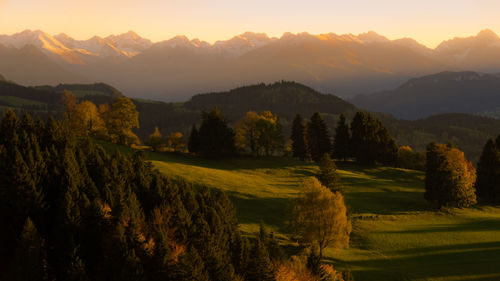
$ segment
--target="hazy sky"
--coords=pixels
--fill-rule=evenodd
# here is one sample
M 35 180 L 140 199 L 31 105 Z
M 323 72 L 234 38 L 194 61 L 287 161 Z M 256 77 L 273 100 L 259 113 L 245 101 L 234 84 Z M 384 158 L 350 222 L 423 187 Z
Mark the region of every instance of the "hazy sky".
M 40 29 L 53 35 L 63 32 L 77 39 L 87 39 L 94 35 L 105 36 L 134 30 L 140 35 L 155 41 L 165 40 L 177 35 L 185 35 L 192 39 L 197 38 L 210 42 L 220 39 L 226 39 L 246 31 L 262 32 L 279 37 L 285 32 L 307 32 L 315 34 L 333 32 L 338 34 L 351 33 L 356 34 L 373 30 L 392 39 L 404 37 L 411 37 L 431 47 L 436 46 L 440 41 L 458 36 L 470 36 L 486 28 L 500 33 L 500 0 L 494 0 L 310 0 L 304 1 L 292 0 L 92 0 L 0 0 L 0 34 L 12 34 L 27 29 Z

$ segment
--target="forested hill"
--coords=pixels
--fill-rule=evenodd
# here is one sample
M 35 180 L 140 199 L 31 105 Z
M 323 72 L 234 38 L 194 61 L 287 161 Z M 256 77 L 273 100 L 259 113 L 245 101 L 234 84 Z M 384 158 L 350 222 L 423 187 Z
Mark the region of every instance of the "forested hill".
M 470 71 L 458 72 L 448 71 L 412 79 L 393 90 L 380 92 L 365 96 L 358 96 L 351 101 L 361 108 L 374 111 L 388 113 L 400 118 L 413 120 L 438 114 L 451 113 L 486 114 L 494 116 L 498 116 L 500 109 L 500 77 L 493 75 L 474 72 Z
M 50 111 L 54 110 L 60 98 L 60 94 L 55 92 L 51 92 L 29 87 L 25 87 L 17 84 L 0 79 L 0 106 L 17 108 L 21 108 L 25 110 L 31 110 L 35 109 L 39 110 Z
M 252 111 L 259 112 L 269 110 L 281 117 L 291 119 L 296 113 L 300 113 L 304 116 L 309 116 L 318 111 L 324 113 L 337 114 L 356 111 L 355 106 L 333 95 L 319 93 L 311 88 L 298 83 L 282 81 L 271 84 L 260 84 L 236 88 L 229 91 L 195 95 L 189 101 L 185 103 L 185 107 L 192 110 L 204 111 L 209 110 L 216 106 L 227 116 L 231 119 L 241 117 L 245 112 Z
M 488 139 L 496 137 L 500 131 L 500 120 L 474 115 L 459 113 L 451 113 L 447 114 L 434 115 L 424 119 L 414 120 L 399 120 L 391 116 L 379 116 L 387 126 L 392 134 L 400 145 L 410 145 L 414 150 L 423 151 L 430 142 L 446 143 L 450 142 L 464 151 L 467 158 L 475 164 L 479 159 L 484 144 Z
M 0 81 L 6 81 L 6 79 L 4 78 L 5 77 L 0 74 Z

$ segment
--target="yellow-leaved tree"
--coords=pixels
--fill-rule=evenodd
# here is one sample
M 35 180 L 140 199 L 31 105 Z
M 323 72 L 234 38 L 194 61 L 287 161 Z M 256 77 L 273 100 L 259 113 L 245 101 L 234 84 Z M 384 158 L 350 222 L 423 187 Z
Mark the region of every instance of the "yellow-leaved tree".
M 236 147 L 242 150 L 249 150 L 252 154 L 263 155 L 261 154 L 271 155 L 272 153 L 282 151 L 283 149 L 284 142 L 282 134 L 282 127 L 278 120 L 278 116 L 270 111 L 265 111 L 258 114 L 255 112 L 251 111 L 246 113 L 246 114 L 236 125 L 235 132 L 236 130 L 235 141 Z
M 95 104 L 90 101 L 84 101 L 78 102 L 74 94 L 70 91 L 64 90 L 61 99 L 64 106 L 64 113 L 63 118 L 73 133 L 79 136 L 90 136 L 102 139 L 106 139 L 107 131 L 105 124 Z
M 112 141 L 116 143 L 127 145 L 138 144 L 140 143 L 139 139 L 132 131 L 133 128 L 139 128 L 139 114 L 134 103 L 130 99 L 125 97 L 120 97 L 122 98 L 117 98 L 110 108 L 108 112 L 106 117 L 108 124 L 108 130 Z
M 296 239 L 302 244 L 319 248 L 319 258 L 321 259 L 323 255 L 323 250 L 327 247 L 334 247 L 338 248 L 348 246 L 351 229 L 351 223 L 348 217 L 343 195 L 339 192 L 332 192 L 324 186 L 315 178 L 307 178 L 301 185 L 301 192 L 299 196 L 295 201 L 292 210 L 289 225 Z

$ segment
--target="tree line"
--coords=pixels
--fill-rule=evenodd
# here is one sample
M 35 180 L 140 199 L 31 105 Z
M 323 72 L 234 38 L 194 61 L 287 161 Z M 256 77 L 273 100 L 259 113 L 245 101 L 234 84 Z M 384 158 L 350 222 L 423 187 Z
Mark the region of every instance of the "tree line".
M 344 160 L 353 159 L 359 163 L 369 165 L 378 164 L 402 167 L 423 169 L 425 159 L 421 153 L 414 153 L 409 146 L 398 147 L 388 130 L 381 121 L 375 118 L 369 113 L 361 111 L 357 112 L 349 127 L 344 116 L 340 115 L 334 136 L 330 136 L 327 126 L 320 113 L 314 113 L 306 123 L 300 114 L 297 114 L 293 121 L 291 135 L 288 142 L 285 142 L 279 116 L 269 111 L 259 113 L 251 111 L 246 113 L 244 117 L 234 125 L 234 129 L 230 127 L 229 122 L 218 109 L 214 107 L 213 111 L 202 113 L 202 122 L 199 128 L 193 125 L 188 142 L 188 148 L 189 152 L 207 156 L 227 156 L 245 153 L 255 155 L 289 155 L 305 160 L 310 159 L 318 163 L 325 153 L 335 158 Z

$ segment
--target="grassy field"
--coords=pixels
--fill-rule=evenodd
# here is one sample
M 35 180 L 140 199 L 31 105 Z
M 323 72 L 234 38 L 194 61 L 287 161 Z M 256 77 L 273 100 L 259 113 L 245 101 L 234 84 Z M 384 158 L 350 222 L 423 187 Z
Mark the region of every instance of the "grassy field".
M 340 250 L 330 249 L 326 251 L 327 260 L 340 269 L 349 268 L 359 280 L 500 280 L 500 207 L 483 207 L 445 212 L 433 212 L 423 197 L 423 173 L 391 168 L 367 168 L 349 164 L 340 164 L 339 168 L 347 202 L 353 217 L 353 230 L 350 248 Z M 298 190 L 298 184 L 305 178 L 318 172 L 315 165 L 285 158 L 241 158 L 214 161 L 183 155 L 149 153 L 149 157 L 157 168 L 165 174 L 182 177 L 190 181 L 225 190 L 235 204 L 242 231 L 253 234 L 261 221 L 273 229 L 286 244 L 287 231 L 284 222 L 287 217 L 287 211 Z

